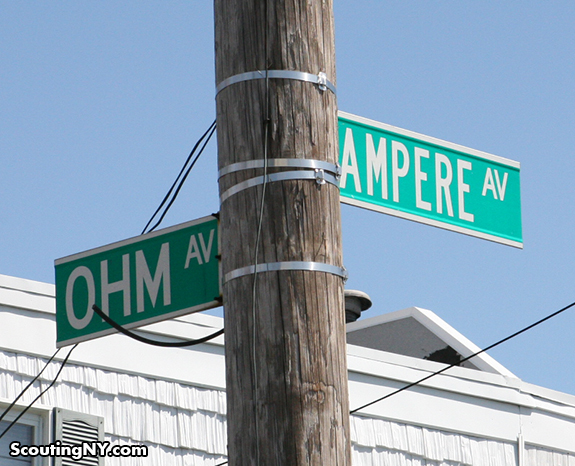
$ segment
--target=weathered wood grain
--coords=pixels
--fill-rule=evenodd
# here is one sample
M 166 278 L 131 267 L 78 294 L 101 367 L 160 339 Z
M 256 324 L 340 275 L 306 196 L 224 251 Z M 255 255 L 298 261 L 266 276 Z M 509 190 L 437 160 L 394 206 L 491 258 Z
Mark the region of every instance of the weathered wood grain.
M 233 466 L 266 465 L 350 465 L 347 375 L 344 323 L 343 282 L 340 277 L 320 272 L 300 271 L 258 273 L 255 304 L 252 298 L 254 275 L 233 279 L 224 285 L 224 292 L 229 464 Z M 220 168 L 236 162 L 264 158 L 265 144 L 269 158 L 302 158 L 338 162 L 337 98 L 330 92 L 321 92 L 315 84 L 292 80 L 274 79 L 260 80 L 238 83 L 224 89 L 217 95 L 218 163 Z M 336 83 L 332 0 L 254 0 L 215 0 L 216 62 L 216 83 L 242 72 L 270 69 L 303 71 L 316 74 L 322 70 Z M 286 261 L 312 261 L 342 266 L 340 205 L 338 188 L 330 184 L 320 186 L 311 180 L 292 180 L 266 184 L 258 263 Z M 220 213 L 223 273 L 254 264 L 258 221 L 263 187 L 259 186 L 242 191 L 223 202 Z M 220 193 L 241 181 L 264 173 L 259 169 L 229 174 L 220 179 Z

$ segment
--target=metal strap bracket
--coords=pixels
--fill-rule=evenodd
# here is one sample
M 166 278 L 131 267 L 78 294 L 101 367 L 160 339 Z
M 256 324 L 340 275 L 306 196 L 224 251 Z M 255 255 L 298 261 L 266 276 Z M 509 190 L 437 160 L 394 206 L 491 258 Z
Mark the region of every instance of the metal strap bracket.
M 221 194 L 220 199 L 221 204 L 230 197 L 246 189 L 266 183 L 290 180 L 315 180 L 319 185 L 329 183 L 339 187 L 339 181 L 337 177 L 324 171 L 319 176 L 315 169 L 313 170 L 304 170 L 281 172 L 252 178 L 239 183 L 233 186 Z
M 274 158 L 265 160 L 261 159 L 252 160 L 234 163 L 227 166 L 219 170 L 219 178 L 220 178 L 228 174 L 250 169 L 273 168 L 297 168 L 320 169 L 334 174 L 338 179 L 341 175 L 341 166 L 324 161 L 311 159 L 289 158 Z
M 314 169 L 315 173 L 316 183 L 320 185 L 322 185 L 326 184 L 325 173 L 323 169 Z
M 234 279 L 247 275 L 272 271 L 294 270 L 301 271 L 312 271 L 329 273 L 341 277 L 346 282 L 348 278 L 348 273 L 345 267 L 340 267 L 324 263 L 307 261 L 287 261 L 283 262 L 265 263 L 239 268 L 225 274 L 224 283 L 226 283 Z
M 313 83 L 318 85 L 318 87 L 322 92 L 328 89 L 335 95 L 337 95 L 336 88 L 333 83 L 328 80 L 325 72 L 321 72 L 316 75 L 306 72 L 287 70 L 267 70 L 261 71 L 252 71 L 238 74 L 225 79 L 216 86 L 216 95 L 230 85 L 249 80 L 266 79 L 290 79 Z

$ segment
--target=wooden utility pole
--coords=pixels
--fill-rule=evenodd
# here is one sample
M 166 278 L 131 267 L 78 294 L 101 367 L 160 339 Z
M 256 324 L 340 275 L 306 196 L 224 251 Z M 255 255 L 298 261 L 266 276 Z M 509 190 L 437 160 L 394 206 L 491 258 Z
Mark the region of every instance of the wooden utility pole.
M 225 326 L 228 439 L 229 465 L 234 466 L 348 466 L 350 462 L 348 389 L 347 379 L 339 191 L 335 175 L 338 153 L 338 133 L 335 82 L 334 28 L 332 0 L 215 0 L 217 115 L 221 208 L 220 212 Z

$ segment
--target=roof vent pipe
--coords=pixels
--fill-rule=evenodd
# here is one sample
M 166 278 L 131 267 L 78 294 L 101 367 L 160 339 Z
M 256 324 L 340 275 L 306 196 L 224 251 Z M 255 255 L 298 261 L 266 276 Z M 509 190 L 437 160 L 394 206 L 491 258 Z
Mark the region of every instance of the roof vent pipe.
M 360 316 L 362 312 L 368 309 L 372 306 L 372 302 L 369 296 L 365 293 L 361 291 L 355 290 L 344 290 L 345 303 L 346 323 L 355 322 Z

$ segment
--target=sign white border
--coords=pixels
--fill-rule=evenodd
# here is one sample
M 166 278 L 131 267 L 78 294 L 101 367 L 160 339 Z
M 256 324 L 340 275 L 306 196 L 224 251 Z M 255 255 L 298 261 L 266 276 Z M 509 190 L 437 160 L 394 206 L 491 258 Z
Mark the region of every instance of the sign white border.
M 519 170 L 521 166 L 519 162 L 456 144 L 390 125 L 341 111 L 337 111 L 339 117 L 368 126 L 377 128 L 414 139 L 421 140 L 430 144 L 436 145 L 484 159 Z M 378 212 L 436 227 L 510 246 L 521 249 L 523 249 L 523 243 L 518 241 L 508 239 L 444 222 L 374 204 L 340 195 L 340 202 Z
M 132 244 L 147 240 L 155 237 L 160 236 L 192 226 L 207 222 L 218 218 L 214 215 L 210 215 L 198 219 L 158 230 L 145 234 L 137 236 L 106 245 L 78 253 L 55 260 L 54 264 L 57 266 L 65 263 L 84 258 L 97 254 L 118 248 L 123 246 Z
M 372 127 L 378 128 L 404 136 L 420 140 L 431 144 L 436 145 L 481 158 L 517 169 L 520 169 L 520 162 L 515 161 L 464 146 L 425 135 L 401 128 L 372 120 L 342 111 L 338 111 L 338 116 L 352 121 Z
M 196 225 L 219 219 L 216 215 L 210 215 L 198 219 L 169 227 L 146 234 L 130 238 L 61 258 L 54 261 L 56 266 L 95 255 L 104 252 L 116 249 L 120 247 L 136 243 L 167 234 Z M 128 329 L 140 328 L 151 324 L 197 312 L 221 306 L 222 302 L 218 300 L 214 300 L 195 306 L 183 309 L 122 325 L 123 328 Z M 105 336 L 120 333 L 115 329 L 112 327 L 97 332 L 56 342 L 56 348 L 64 347 L 73 344 L 94 339 Z M 219 281 L 220 297 L 222 292 L 222 285 L 221 280 L 222 270 L 220 261 L 219 266 Z M 220 235 L 218 233 L 218 244 L 221 240 Z M 220 244 L 217 245 L 219 250 Z

